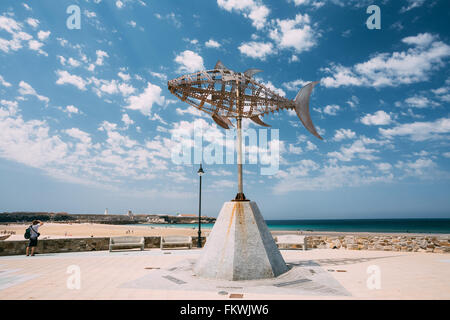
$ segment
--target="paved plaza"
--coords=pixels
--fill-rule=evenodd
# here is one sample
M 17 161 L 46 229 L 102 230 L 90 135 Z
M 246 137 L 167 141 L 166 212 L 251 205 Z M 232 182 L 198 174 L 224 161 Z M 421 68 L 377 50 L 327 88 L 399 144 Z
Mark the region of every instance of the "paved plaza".
M 338 250 L 329 249 L 295 250 L 280 250 L 290 269 L 288 272 L 274 279 L 242 281 L 232 281 L 200 279 L 193 274 L 192 266 L 201 253 L 201 249 L 184 250 L 166 250 L 152 249 L 143 251 L 91 252 L 44 254 L 39 254 L 33 257 L 19 256 L 10 256 L 0 257 L 0 299 L 181 299 L 329 299 L 450 299 L 450 256 L 445 254 L 400 252 Z

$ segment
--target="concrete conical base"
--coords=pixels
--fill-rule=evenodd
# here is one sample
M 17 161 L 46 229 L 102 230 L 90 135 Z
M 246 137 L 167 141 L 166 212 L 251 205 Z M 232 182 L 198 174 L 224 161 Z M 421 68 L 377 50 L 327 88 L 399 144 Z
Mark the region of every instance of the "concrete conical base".
M 268 228 L 255 202 L 247 201 L 225 202 L 209 236 L 201 256 L 197 261 L 193 271 L 197 276 L 206 278 L 228 280 L 249 280 L 271 278 L 275 277 L 289 270 L 288 269 Z

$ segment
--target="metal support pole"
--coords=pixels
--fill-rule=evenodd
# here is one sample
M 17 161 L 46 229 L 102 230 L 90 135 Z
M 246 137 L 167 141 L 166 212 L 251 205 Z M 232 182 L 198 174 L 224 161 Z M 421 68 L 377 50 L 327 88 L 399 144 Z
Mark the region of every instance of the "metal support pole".
M 239 113 L 239 115 L 236 120 L 237 120 L 237 157 L 238 165 L 237 163 L 238 169 L 238 192 L 235 199 L 237 201 L 244 201 L 246 200 L 245 196 L 243 192 L 243 172 L 242 168 L 243 164 L 242 153 L 242 111 L 242 106 L 240 102 L 240 87 L 239 82 L 240 81 L 236 80 L 236 107 Z
M 243 194 L 243 184 L 242 163 L 242 118 L 237 118 L 237 140 L 238 144 L 237 148 L 238 158 L 237 156 L 238 166 L 238 194 Z
M 200 174 L 199 195 L 199 215 L 198 222 L 199 226 L 198 231 L 198 241 L 197 246 L 198 248 L 202 248 L 201 233 L 201 191 L 202 181 L 202 177 Z

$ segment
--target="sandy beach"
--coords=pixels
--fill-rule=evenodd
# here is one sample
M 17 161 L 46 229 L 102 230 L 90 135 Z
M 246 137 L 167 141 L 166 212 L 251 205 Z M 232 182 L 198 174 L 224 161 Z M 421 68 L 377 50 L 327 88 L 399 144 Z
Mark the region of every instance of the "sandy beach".
M 176 227 L 164 225 L 159 226 L 139 225 L 111 225 L 105 224 L 83 223 L 66 224 L 60 223 L 45 223 L 39 230 L 41 234 L 40 239 L 74 238 L 91 237 L 103 237 L 129 235 L 142 236 L 156 236 L 179 235 L 198 236 L 197 225 L 193 223 L 192 228 Z M 359 232 L 344 232 L 322 231 L 314 231 L 275 230 L 271 231 L 273 235 L 288 234 L 317 235 L 337 236 L 342 235 L 357 235 L 361 236 L 368 235 L 407 235 L 411 236 L 415 235 L 422 236 L 426 234 L 402 233 L 381 233 Z M 0 225 L 0 235 L 3 235 L 5 231 L 10 232 L 12 231 L 16 233 L 12 235 L 5 241 L 12 240 L 24 240 L 23 235 L 29 224 L 10 224 L 6 225 Z M 206 236 L 210 233 L 211 229 L 202 229 L 202 236 Z M 427 234 L 438 236 L 446 236 L 443 234 Z
M 197 226 L 195 225 L 191 228 L 177 228 L 161 225 L 161 227 L 156 227 L 145 225 L 140 226 L 132 225 L 112 225 L 104 224 L 82 223 L 71 224 L 53 223 L 45 223 L 39 230 L 41 235 L 39 239 L 73 238 L 88 237 L 97 237 L 120 236 L 130 235 L 141 236 L 155 236 L 178 235 L 188 235 L 192 236 L 197 235 Z M 0 235 L 2 235 L 4 231 L 12 231 L 16 233 L 12 235 L 6 240 L 24 240 L 24 233 L 29 224 L 9 224 L 0 226 Z M 211 230 L 202 230 L 202 235 L 204 236 L 208 234 Z

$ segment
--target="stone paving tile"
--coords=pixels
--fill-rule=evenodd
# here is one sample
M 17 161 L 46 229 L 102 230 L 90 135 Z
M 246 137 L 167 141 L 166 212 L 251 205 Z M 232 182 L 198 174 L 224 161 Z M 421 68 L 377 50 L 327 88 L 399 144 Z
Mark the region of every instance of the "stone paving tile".
M 307 250 L 280 250 L 287 263 L 298 270 L 296 277 L 286 274 L 281 282 L 295 281 L 301 279 L 313 279 L 314 281 L 299 281 L 296 288 L 283 287 L 284 292 L 274 286 L 255 286 L 249 291 L 248 286 L 239 285 L 234 281 L 232 285 L 212 286 L 206 289 L 199 288 L 193 289 L 187 280 L 188 289 L 183 289 L 182 285 L 170 284 L 176 288 L 169 289 L 164 286 L 153 288 L 125 288 L 126 284 L 166 271 L 173 276 L 179 270 L 167 271 L 171 267 L 183 265 L 183 261 L 196 260 L 201 250 L 174 250 L 169 255 L 156 248 L 140 252 L 88 252 L 38 255 L 34 257 L 16 256 L 0 257 L 0 283 L 8 283 L 9 287 L 0 288 L 0 299 L 195 299 L 228 299 L 228 296 L 218 295 L 219 290 L 229 293 L 244 293 L 244 299 L 399 299 L 450 299 L 450 266 L 448 256 L 444 254 L 383 252 L 377 251 L 355 251 L 323 249 Z M 66 268 L 71 265 L 78 265 L 81 270 L 81 290 L 68 290 L 66 283 L 69 276 Z M 376 265 L 381 269 L 381 290 L 368 290 L 366 283 L 368 277 L 367 266 Z M 26 280 L 21 282 L 7 280 L 10 274 Z M 328 269 L 347 271 L 345 272 L 329 272 Z M 340 290 L 330 292 L 330 287 Z M 274 289 L 281 291 L 274 295 Z M 320 282 L 320 277 L 326 280 Z

